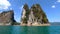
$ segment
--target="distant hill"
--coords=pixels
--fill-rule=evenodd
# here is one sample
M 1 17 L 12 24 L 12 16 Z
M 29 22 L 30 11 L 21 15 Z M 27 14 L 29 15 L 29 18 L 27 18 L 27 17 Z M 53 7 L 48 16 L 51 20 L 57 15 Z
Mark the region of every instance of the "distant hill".
M 50 22 L 51 25 L 60 25 L 60 22 Z

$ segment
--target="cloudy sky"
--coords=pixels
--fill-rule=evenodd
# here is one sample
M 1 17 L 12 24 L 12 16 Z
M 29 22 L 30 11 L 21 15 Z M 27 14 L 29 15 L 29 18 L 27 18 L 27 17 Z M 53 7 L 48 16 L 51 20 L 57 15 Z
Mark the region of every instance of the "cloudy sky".
M 12 10 L 13 9 L 15 14 L 14 15 L 16 21 L 19 22 L 20 22 L 21 18 L 21 14 L 22 10 L 24 4 L 27 3 L 30 8 L 32 5 L 37 3 L 40 4 L 43 10 L 46 14 L 48 19 L 49 19 L 50 22 L 60 22 L 60 0 L 0 0 L 0 13 L 4 11 L 5 10 Z

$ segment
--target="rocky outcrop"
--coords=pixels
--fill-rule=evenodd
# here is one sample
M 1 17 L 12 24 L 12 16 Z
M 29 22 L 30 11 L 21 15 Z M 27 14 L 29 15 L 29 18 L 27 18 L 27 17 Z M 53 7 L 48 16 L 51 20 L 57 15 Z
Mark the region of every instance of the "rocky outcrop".
M 14 14 L 13 10 L 8 10 L 10 11 L 4 11 L 1 13 L 0 14 L 0 25 L 12 25 L 15 24 L 13 23 L 17 21 L 14 20 Z
M 30 10 L 33 12 L 34 17 L 32 19 L 34 23 L 35 21 L 42 24 L 45 23 L 49 23 L 49 22 L 45 13 L 42 9 L 40 5 L 38 4 L 34 4 L 31 8 Z
M 45 13 L 42 9 L 40 5 L 39 4 L 35 4 L 29 9 L 28 5 L 26 3 L 23 8 L 21 21 L 22 25 L 23 23 L 26 24 L 32 24 L 36 23 L 39 24 L 44 24 L 45 22 L 45 24 L 49 23 L 49 22 Z
M 22 11 L 22 15 L 21 20 L 22 24 L 25 23 L 26 25 L 29 17 L 29 8 L 27 4 L 25 4 Z

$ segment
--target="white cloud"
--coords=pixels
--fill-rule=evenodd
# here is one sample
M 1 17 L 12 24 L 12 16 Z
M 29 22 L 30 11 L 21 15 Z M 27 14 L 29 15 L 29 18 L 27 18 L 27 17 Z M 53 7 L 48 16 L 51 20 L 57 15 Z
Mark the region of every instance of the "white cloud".
M 60 2 L 60 0 L 57 0 L 57 2 Z
M 52 4 L 52 8 L 55 8 L 57 6 L 53 5 Z
M 4 10 L 8 9 L 9 6 L 11 6 L 10 2 L 7 0 L 0 0 L 0 10 L 1 10 L 5 9 Z

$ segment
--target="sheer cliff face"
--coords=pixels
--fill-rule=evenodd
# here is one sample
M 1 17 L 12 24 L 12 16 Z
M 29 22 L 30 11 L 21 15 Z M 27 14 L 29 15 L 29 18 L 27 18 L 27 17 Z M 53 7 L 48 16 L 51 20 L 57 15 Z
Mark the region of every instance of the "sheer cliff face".
M 23 23 L 27 23 L 29 16 L 29 8 L 27 4 L 25 4 L 22 11 L 22 15 L 21 22 Z
M 48 23 L 48 20 L 46 15 L 45 12 L 44 12 L 39 4 L 34 4 L 31 8 L 33 12 L 34 18 L 35 16 L 35 22 L 37 19 L 37 22 L 44 23 Z
M 24 9 L 22 15 L 23 16 L 25 17 L 23 18 L 22 19 L 22 23 L 30 23 L 28 22 L 35 23 L 33 22 L 42 23 L 48 23 L 49 22 L 46 15 L 43 11 L 39 4 L 35 4 L 29 9 L 27 4 L 25 4 L 23 8 Z
M 15 22 L 14 18 L 14 14 L 13 10 L 9 10 L 11 11 L 4 11 L 1 13 L 0 14 L 0 23 L 6 25 L 7 24 L 11 25 Z

